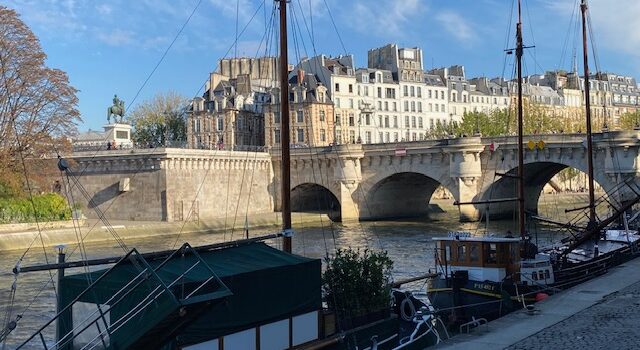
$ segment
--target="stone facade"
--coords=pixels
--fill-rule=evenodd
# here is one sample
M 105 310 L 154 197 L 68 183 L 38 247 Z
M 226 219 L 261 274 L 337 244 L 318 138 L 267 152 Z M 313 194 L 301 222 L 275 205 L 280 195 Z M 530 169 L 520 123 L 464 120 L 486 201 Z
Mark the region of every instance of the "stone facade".
M 159 148 L 149 150 L 75 153 L 71 159 L 75 161 L 79 182 L 91 197 L 91 201 L 81 201 L 83 213 L 90 218 L 97 218 L 96 207 L 110 218 L 146 221 L 193 221 L 201 219 L 226 217 L 233 218 L 273 210 L 272 193 L 272 174 L 270 156 L 266 153 L 254 153 L 200 150 L 166 149 Z M 76 188 L 74 198 L 84 198 Z
M 290 79 L 289 95 L 290 139 L 292 144 L 299 147 L 307 147 L 326 146 L 334 143 L 334 106 L 329 97 L 327 88 L 318 81 L 315 76 L 307 74 L 299 69 L 297 74 Z M 270 103 L 264 107 L 266 145 L 270 147 L 279 146 L 281 142 L 280 111 L 280 93 L 278 89 L 273 89 L 270 98 Z

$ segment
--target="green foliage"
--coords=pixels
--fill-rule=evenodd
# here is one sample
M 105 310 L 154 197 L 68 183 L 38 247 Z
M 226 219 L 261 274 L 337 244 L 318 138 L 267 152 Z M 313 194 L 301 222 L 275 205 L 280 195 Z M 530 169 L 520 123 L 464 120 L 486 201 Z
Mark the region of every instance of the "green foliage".
M 632 130 L 640 126 L 640 112 L 635 111 L 637 112 L 628 112 L 621 115 L 618 122 L 620 128 L 624 130 Z
M 353 318 L 382 310 L 389 307 L 391 271 L 393 267 L 393 262 L 387 255 L 387 251 L 375 252 L 365 249 L 362 253 L 358 250 L 349 249 L 338 249 L 334 257 L 325 259 L 327 267 L 323 275 L 323 289 L 329 308 L 335 311 L 339 320 L 343 320 Z
M 496 109 L 489 114 L 478 112 L 469 112 L 465 113 L 461 122 L 462 123 L 453 123 L 450 133 L 456 136 L 471 136 L 479 133 L 484 136 L 495 136 L 508 135 L 510 131 L 515 129 L 508 110 L 500 109 Z
M 168 146 L 179 144 L 186 141 L 186 121 L 187 117 L 186 113 L 187 99 L 173 92 L 164 94 L 159 94 L 150 100 L 144 102 L 133 110 L 128 117 L 134 128 L 132 136 L 133 141 L 139 145 Z
M 61 195 L 54 193 L 48 193 L 50 194 L 36 195 L 33 198 L 33 206 L 29 198 L 0 198 L 0 223 L 34 222 L 37 216 L 38 221 L 45 221 L 68 220 L 71 218 L 71 212 L 66 201 Z M 34 213 L 34 206 L 35 208 L 35 216 Z

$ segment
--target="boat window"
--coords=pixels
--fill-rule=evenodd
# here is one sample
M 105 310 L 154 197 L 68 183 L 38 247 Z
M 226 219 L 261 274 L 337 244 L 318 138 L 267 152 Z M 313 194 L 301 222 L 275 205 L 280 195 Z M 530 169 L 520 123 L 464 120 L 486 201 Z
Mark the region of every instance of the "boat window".
M 460 244 L 457 248 L 457 261 L 462 262 L 466 260 L 466 247 L 464 244 Z
M 544 271 L 540 270 L 539 272 L 538 270 L 539 279 L 545 279 L 544 275 Z
M 469 253 L 470 261 L 473 262 L 477 262 L 479 261 L 480 253 L 479 245 L 477 244 L 474 244 L 470 245 Z
M 497 251 L 496 244 L 494 243 L 490 243 L 485 245 L 485 253 L 486 251 L 485 258 L 485 263 L 488 263 L 493 264 L 497 263 Z
M 443 260 L 441 263 L 450 262 L 451 260 L 451 253 L 452 255 L 451 248 L 451 242 L 441 241 L 440 249 L 438 250 L 438 254 L 439 258 Z
M 550 274 L 549 270 L 546 270 L 544 271 L 545 279 L 550 279 Z
M 538 280 L 538 276 L 536 272 L 534 272 L 536 271 L 532 272 L 532 280 Z

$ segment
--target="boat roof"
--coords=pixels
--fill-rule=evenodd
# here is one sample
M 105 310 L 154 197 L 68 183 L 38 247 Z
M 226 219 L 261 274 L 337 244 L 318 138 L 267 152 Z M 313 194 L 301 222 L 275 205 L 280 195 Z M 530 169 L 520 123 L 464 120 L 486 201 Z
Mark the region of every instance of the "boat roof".
M 438 241 L 454 241 L 477 242 L 502 243 L 520 242 L 520 238 L 508 237 L 486 236 L 455 235 L 450 233 L 450 235 L 445 237 L 435 237 L 431 240 Z

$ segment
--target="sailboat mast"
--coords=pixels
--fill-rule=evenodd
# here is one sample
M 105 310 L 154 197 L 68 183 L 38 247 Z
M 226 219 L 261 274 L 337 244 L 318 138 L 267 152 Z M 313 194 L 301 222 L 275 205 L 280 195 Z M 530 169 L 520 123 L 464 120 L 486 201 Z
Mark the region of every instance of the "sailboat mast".
M 280 66 L 280 86 L 281 142 L 281 202 L 283 237 L 283 250 L 291 254 L 292 248 L 292 238 L 290 184 L 290 128 L 288 78 L 288 58 L 287 35 L 287 0 L 274 0 L 280 2 L 280 7 L 279 11 L 280 19 L 280 56 L 279 60 Z
M 516 50 L 517 70 L 518 102 L 517 107 L 518 129 L 518 169 L 517 173 L 518 181 L 518 193 L 517 197 L 518 205 L 518 220 L 520 235 L 523 240 L 525 237 L 525 214 L 524 191 L 524 159 L 523 132 L 523 112 L 522 89 L 522 59 L 524 47 L 523 44 L 521 10 L 521 1 L 518 0 L 518 22 L 516 28 L 516 37 L 517 43 Z
M 592 225 L 596 223 L 595 203 L 594 186 L 594 181 L 592 137 L 591 120 L 590 95 L 589 74 L 587 36 L 586 19 L 586 13 L 588 8 L 586 0 L 582 0 L 581 3 L 582 25 L 583 45 L 584 75 L 584 85 L 585 96 L 587 145 L 588 173 L 589 209 L 589 224 Z

